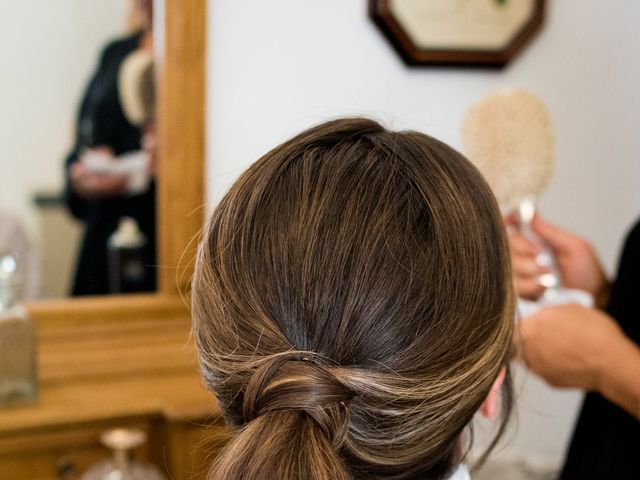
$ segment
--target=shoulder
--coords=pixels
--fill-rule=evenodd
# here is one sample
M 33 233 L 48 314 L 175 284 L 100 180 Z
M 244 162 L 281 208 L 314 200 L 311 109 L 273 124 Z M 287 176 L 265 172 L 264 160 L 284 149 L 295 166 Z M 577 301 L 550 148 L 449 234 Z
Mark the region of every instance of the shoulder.
M 628 232 L 626 236 L 619 261 L 617 278 L 614 287 L 621 285 L 628 285 L 633 286 L 637 284 L 638 274 L 638 270 L 640 267 L 640 219 Z M 616 289 L 612 293 L 612 303 L 614 299 L 613 295 Z M 633 288 L 633 294 L 635 297 L 635 288 Z
M 630 230 L 628 235 L 628 239 L 633 239 L 636 241 L 640 240 L 640 218 L 635 225 Z
M 640 252 L 640 218 L 631 228 L 628 232 L 625 239 L 624 246 L 624 252 L 630 252 L 628 251 L 636 252 Z
M 123 57 L 127 55 L 138 48 L 140 39 L 142 32 L 137 32 L 133 34 L 125 37 L 115 39 L 109 42 L 103 49 L 100 56 L 102 64 L 103 63 L 117 57 Z

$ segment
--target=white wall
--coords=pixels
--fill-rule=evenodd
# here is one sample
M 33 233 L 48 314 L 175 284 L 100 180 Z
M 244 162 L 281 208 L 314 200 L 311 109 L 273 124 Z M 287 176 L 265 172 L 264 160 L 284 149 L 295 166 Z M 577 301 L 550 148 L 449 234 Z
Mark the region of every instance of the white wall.
M 366 17 L 366 0 L 209 0 L 209 50 L 208 199 L 214 205 L 237 175 L 264 152 L 309 125 L 338 114 L 364 114 L 373 116 L 396 128 L 409 127 L 425 131 L 459 148 L 461 143 L 459 132 L 462 117 L 468 105 L 497 88 L 508 86 L 527 88 L 539 94 L 548 104 L 557 134 L 557 173 L 542 201 L 541 210 L 547 217 L 592 239 L 611 272 L 623 234 L 640 212 L 640 140 L 635 130 L 640 124 L 640 67 L 640 44 L 637 37 L 640 1 L 550 0 L 547 27 L 511 66 L 502 71 L 463 71 L 428 69 L 408 69 Z M 514 443 L 516 451 L 557 461 L 561 456 L 569 434 L 579 396 L 574 392 L 553 392 L 535 380 L 528 379 L 520 406 L 520 420 Z
M 73 141 L 73 128 L 80 97 L 97 62 L 100 50 L 109 39 L 122 34 L 126 25 L 127 0 L 29 0 L 11 1 L 5 0 L 0 3 L 0 63 L 1 67 L 0 112 L 0 171 L 3 179 L 0 190 L 0 207 L 23 220 L 36 241 L 39 234 L 30 198 L 36 189 L 55 190 L 61 188 L 63 183 L 63 159 Z

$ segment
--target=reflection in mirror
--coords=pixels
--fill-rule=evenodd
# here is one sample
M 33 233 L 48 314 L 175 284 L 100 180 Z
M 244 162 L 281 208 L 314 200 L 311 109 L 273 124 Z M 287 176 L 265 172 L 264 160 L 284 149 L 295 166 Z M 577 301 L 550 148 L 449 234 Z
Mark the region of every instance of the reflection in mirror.
M 155 290 L 156 238 L 155 215 L 155 146 L 152 0 L 112 0 L 97 2 L 81 0 L 57 0 L 53 2 L 26 0 L 19 2 L 3 2 L 0 15 L 0 35 L 5 46 L 0 59 L 5 67 L 0 100 L 4 107 L 0 113 L 0 170 L 4 178 L 0 196 L 0 254 L 11 254 L 16 258 L 25 299 L 135 292 Z

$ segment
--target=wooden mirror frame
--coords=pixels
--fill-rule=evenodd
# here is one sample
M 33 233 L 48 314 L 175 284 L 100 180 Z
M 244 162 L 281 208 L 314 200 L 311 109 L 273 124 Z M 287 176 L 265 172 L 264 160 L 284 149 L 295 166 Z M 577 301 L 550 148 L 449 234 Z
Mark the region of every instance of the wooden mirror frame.
M 52 367 L 48 357 L 48 342 L 54 342 L 59 331 L 68 332 L 76 328 L 86 331 L 98 331 L 105 335 L 122 327 L 123 323 L 149 321 L 161 322 L 167 319 L 188 323 L 188 308 L 180 293 L 188 288 L 195 252 L 194 238 L 203 225 L 205 140 L 205 90 L 206 0 L 164 0 L 164 41 L 159 78 L 159 152 L 157 212 L 158 218 L 158 291 L 154 294 L 94 297 L 37 301 L 26 305 L 37 326 L 41 363 L 40 381 L 45 383 L 52 377 L 80 374 L 83 368 L 81 359 L 69 360 L 69 365 Z

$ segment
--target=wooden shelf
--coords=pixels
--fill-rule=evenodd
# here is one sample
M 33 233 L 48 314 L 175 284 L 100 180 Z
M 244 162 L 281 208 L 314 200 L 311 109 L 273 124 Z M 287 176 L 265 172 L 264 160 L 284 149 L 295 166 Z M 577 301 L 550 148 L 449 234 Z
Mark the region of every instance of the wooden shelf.
M 38 327 L 40 384 L 40 396 L 35 404 L 0 408 L 0 477 L 4 480 L 76 478 L 91 464 L 109 454 L 99 443 L 100 433 L 111 428 L 136 426 L 149 432 L 149 446 L 140 455 L 162 468 L 174 479 L 204 479 L 209 463 L 226 438 L 226 431 L 214 397 L 204 386 L 198 371 L 195 348 L 190 337 L 190 323 L 186 306 L 169 303 L 159 310 L 157 299 L 149 303 L 149 310 L 145 310 L 146 296 L 128 298 L 129 305 L 120 305 L 118 312 L 97 317 L 83 316 L 82 309 L 42 318 L 36 309 L 31 309 Z M 122 311 L 135 306 L 136 318 L 127 317 Z M 46 312 L 53 311 L 49 304 Z

